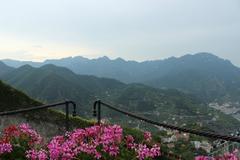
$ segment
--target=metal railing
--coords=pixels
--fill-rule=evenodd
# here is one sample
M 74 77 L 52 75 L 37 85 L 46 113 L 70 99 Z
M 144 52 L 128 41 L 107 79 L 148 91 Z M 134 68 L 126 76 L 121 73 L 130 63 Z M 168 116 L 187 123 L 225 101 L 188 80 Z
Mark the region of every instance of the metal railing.
M 65 101 L 63 102 L 62 102 L 50 104 L 38 106 L 25 108 L 16 110 L 0 112 L 0 116 L 14 115 L 16 114 L 25 113 L 33 111 L 45 109 L 61 106 L 65 105 L 65 127 L 68 132 L 69 130 L 69 110 L 70 104 L 72 105 L 73 109 L 72 115 L 75 116 L 76 116 L 76 103 L 72 101 Z
M 99 125 L 101 122 L 101 112 L 102 106 L 106 107 L 110 109 L 118 112 L 128 116 L 139 120 L 144 121 L 150 124 L 156 125 L 162 127 L 174 130 L 177 130 L 182 132 L 189 133 L 200 136 L 202 136 L 214 139 L 220 139 L 228 141 L 236 142 L 240 143 L 240 137 L 234 136 L 225 135 L 202 131 L 194 129 L 191 129 L 179 127 L 173 125 L 169 125 L 164 123 L 160 123 L 149 119 L 135 114 L 130 112 L 125 111 L 106 103 L 105 103 L 100 100 L 98 100 L 94 102 L 93 109 L 93 116 L 97 117 L 97 121 Z

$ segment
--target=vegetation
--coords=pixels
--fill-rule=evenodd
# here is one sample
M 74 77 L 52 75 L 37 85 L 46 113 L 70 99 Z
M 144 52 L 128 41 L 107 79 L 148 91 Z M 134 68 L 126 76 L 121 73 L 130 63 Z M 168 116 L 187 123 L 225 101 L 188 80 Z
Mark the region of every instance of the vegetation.
M 0 81 L 0 111 L 4 111 L 17 109 L 19 107 L 30 107 L 40 105 L 41 103 L 30 98 L 22 92 L 17 90 L 13 88 L 8 85 L 7 85 Z
M 239 126 L 239 122 L 232 117 L 210 108 L 196 98 L 176 90 L 170 90 L 156 89 L 140 84 L 125 84 L 115 80 L 104 78 L 99 78 L 92 76 L 77 75 L 68 69 L 52 65 L 48 65 L 38 68 L 34 68 L 28 65 L 25 65 L 6 74 L 1 78 L 6 82 L 25 92 L 34 98 L 46 103 L 56 102 L 65 99 L 70 99 L 78 103 L 78 112 L 80 115 L 88 118 L 92 116 L 92 105 L 95 100 L 100 99 L 111 103 L 122 108 L 160 122 L 164 122 L 180 126 L 189 125 L 193 122 L 198 122 L 205 127 L 217 132 L 221 131 L 226 133 L 230 131 L 234 131 Z M 111 115 L 106 117 L 106 119 L 112 122 L 117 122 L 121 124 L 125 124 L 129 122 L 129 119 L 113 112 L 108 110 L 105 111 L 107 112 L 102 115 Z M 134 121 L 128 126 L 131 127 L 141 125 L 139 122 Z M 154 127 L 150 129 L 154 132 Z
M 0 158 L 4 160 L 11 159 L 17 159 L 22 160 L 27 159 L 36 160 L 59 159 L 65 160 L 78 159 L 84 159 L 88 160 L 97 159 L 137 159 L 141 160 L 146 159 L 151 159 L 160 156 L 160 147 L 156 144 L 152 144 L 152 138 L 149 132 L 144 132 L 144 140 L 140 144 L 136 143 L 132 135 L 123 136 L 123 129 L 119 126 L 115 125 L 111 126 L 110 125 L 104 126 L 94 126 L 83 129 L 77 129 L 71 132 L 65 134 L 65 136 L 57 136 L 52 138 L 51 141 L 46 144 L 43 143 L 43 138 L 34 130 L 27 124 L 21 124 L 17 126 L 8 126 L 0 136 Z
M 76 129 L 63 135 L 56 136 L 46 143 L 43 142 L 43 137 L 39 134 L 27 124 L 21 124 L 17 126 L 13 125 L 6 128 L 4 130 L 0 135 L 0 158 L 3 160 L 14 159 L 23 160 L 27 159 L 32 160 L 46 160 L 50 159 L 75 160 L 85 159 L 83 160 L 104 159 L 113 159 L 120 160 L 131 159 L 136 160 L 165 159 L 161 153 L 161 149 L 160 144 L 154 142 L 150 132 L 144 132 L 142 141 L 137 142 L 133 136 L 128 134 L 124 136 L 122 127 L 115 125 L 105 125 L 88 127 L 83 129 Z M 211 158 L 204 156 L 199 156 L 195 157 L 196 160 L 239 160 L 238 156 L 238 152 L 237 150 L 232 153 L 226 153 L 222 156 Z M 191 152 L 191 148 L 186 147 L 186 145 L 180 141 L 177 144 L 178 151 L 176 153 L 187 159 L 194 159 L 195 156 L 189 156 Z
M 19 109 L 20 106 L 27 107 L 34 106 L 42 104 L 41 103 L 30 98 L 26 95 L 1 82 L 1 91 L 3 91 L 0 97 L 8 97 L 6 98 L 1 98 L 1 111 L 12 110 Z M 61 134 L 65 132 L 65 126 L 64 128 L 65 120 L 65 116 L 64 112 L 57 110 L 53 110 L 49 110 L 45 110 L 23 114 L 20 115 L 25 118 L 29 122 L 34 122 L 39 125 L 47 122 L 59 128 L 58 134 L 62 135 Z M 177 146 L 172 150 L 168 148 L 166 144 L 161 144 L 161 150 L 166 153 L 170 152 L 177 153 L 183 157 L 187 157 L 191 159 L 195 156 L 196 152 L 190 142 L 186 143 L 185 141 L 178 141 L 173 145 Z M 123 131 L 123 135 L 132 135 L 134 138 L 136 143 L 140 143 L 144 140 L 143 131 L 136 129 L 132 128 L 133 124 L 130 125 L 126 123 L 126 119 L 122 122 L 124 130 Z M 69 122 L 71 130 L 78 128 L 84 128 L 92 126 L 97 122 L 93 120 L 88 120 L 81 118 L 78 116 L 76 117 L 70 116 L 70 122 Z M 161 142 L 161 137 L 166 137 L 168 136 L 164 133 L 159 132 L 153 135 L 153 142 L 157 143 Z M 136 155 L 132 153 L 131 154 L 126 150 L 122 150 L 121 156 L 129 156 L 128 154 L 132 155 Z M 191 140 L 198 140 L 200 141 L 204 139 L 201 137 L 191 137 Z M 197 125 L 195 126 L 188 126 L 194 128 L 200 127 Z M 136 87 L 145 87 L 136 85 Z M 153 89 L 154 92 L 159 90 Z M 148 129 L 145 125 L 143 128 Z M 2 106 L 8 106 L 8 110 L 7 108 Z M 175 90 L 170 92 L 176 92 Z M 143 96 L 141 94 L 137 96 Z M 114 118 L 113 120 L 110 122 L 114 122 Z M 45 137 L 49 139 L 51 137 Z M 184 144 L 184 147 L 181 145 Z
M 28 132 L 26 132 L 21 129 L 26 129 L 24 125 L 20 125 L 22 137 L 18 134 L 14 136 L 18 136 L 20 138 L 14 137 L 9 137 L 7 138 L 1 137 L 0 140 L 4 140 L 0 142 L 1 154 L 0 152 L 1 159 L 26 159 L 25 152 L 32 147 L 28 145 L 28 141 L 39 139 L 39 135 L 34 131 L 27 127 Z M 10 108 L 6 109 L 2 107 L 0 111 L 15 110 L 20 108 L 18 107 L 24 104 L 26 108 L 34 105 L 40 105 L 41 103 L 34 100 L 25 95 L 24 93 L 20 92 L 1 82 L 1 90 L 6 95 L 1 97 L 5 97 L 7 94 L 7 99 L 1 99 L 1 106 L 8 106 L 12 106 Z M 65 114 L 60 111 L 52 110 L 48 109 L 48 110 L 35 111 L 28 113 L 20 115 L 24 117 L 30 122 L 33 121 L 40 124 L 46 122 L 51 123 L 58 126 L 62 126 L 65 122 Z M 95 121 L 91 121 L 87 120 L 77 117 L 70 116 L 70 121 L 69 123 L 72 131 L 76 128 L 84 128 L 92 126 L 95 124 Z M 141 131 L 128 128 L 124 131 L 124 135 L 128 135 L 130 133 L 136 137 L 136 142 L 143 141 L 144 137 L 142 136 L 138 137 L 143 133 Z M 15 134 L 18 129 L 14 125 L 5 129 L 2 136 L 7 134 L 12 135 L 9 133 Z M 15 148 L 11 148 L 11 154 L 3 154 L 3 152 L 7 150 L 8 146 L 5 140 L 8 140 L 9 144 L 11 141 L 11 146 Z M 122 152 L 120 156 L 130 156 Z M 64 134 L 64 128 L 62 128 L 62 132 L 58 134 Z M 33 142 L 38 144 L 39 141 L 35 141 Z M 28 133 L 32 133 L 28 135 L 24 135 L 27 133 Z M 7 148 L 3 148 L 1 147 L 7 147 Z M 86 156 L 82 155 L 83 156 L 86 158 Z

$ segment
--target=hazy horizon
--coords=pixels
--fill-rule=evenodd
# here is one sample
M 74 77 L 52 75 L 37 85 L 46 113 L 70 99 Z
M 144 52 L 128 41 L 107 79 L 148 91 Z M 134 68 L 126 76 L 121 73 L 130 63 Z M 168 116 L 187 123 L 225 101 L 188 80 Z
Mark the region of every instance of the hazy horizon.
M 47 59 L 58 59 L 73 56 L 82 56 L 90 59 L 100 57 L 104 55 L 114 59 L 118 57 L 128 60 L 143 61 L 148 60 L 165 59 L 172 56 L 179 57 L 188 54 L 192 54 L 200 52 L 207 52 L 212 53 L 224 59 L 228 59 L 235 65 L 240 66 L 240 45 L 238 44 L 240 41 L 240 2 L 237 0 L 214 0 L 210 1 L 206 0 L 199 1 L 187 0 L 124 0 L 120 1 L 108 0 L 104 0 L 100 1 L 94 0 L 85 1 L 81 0 L 75 0 L 63 1 L 53 0 L 49 1 L 45 0 L 38 1 L 24 0 L 21 1 L 15 0 L 1 2 L 0 11 L 0 59 L 12 59 L 32 61 L 43 61 Z
M 127 59 L 120 57 L 112 58 L 105 55 L 97 57 L 91 58 L 86 57 L 78 55 L 79 56 L 72 56 L 59 58 L 51 59 L 47 59 L 40 61 L 23 60 L 11 59 L 8 58 L 4 59 L 0 59 L 0 61 L 5 61 L 9 60 L 24 62 L 42 63 L 44 63 L 45 61 L 52 60 L 57 60 L 71 58 L 75 58 L 79 57 L 89 59 L 87 60 L 92 60 L 97 59 L 104 58 L 104 57 L 109 59 L 111 60 L 115 60 L 119 58 L 123 59 L 125 61 L 134 61 L 139 63 L 149 61 L 161 60 L 165 60 L 171 58 L 180 58 L 187 55 L 194 55 L 198 54 L 205 53 L 216 56 L 220 58 L 225 60 L 229 60 L 231 63 L 237 67 L 240 67 L 240 64 L 239 66 L 233 63 L 232 62 L 231 60 L 223 58 L 224 57 L 220 57 L 212 53 L 206 52 L 197 52 L 199 53 L 187 54 L 186 54 L 182 56 L 171 56 L 166 58 L 158 59 L 151 59 L 140 61 L 132 59 Z

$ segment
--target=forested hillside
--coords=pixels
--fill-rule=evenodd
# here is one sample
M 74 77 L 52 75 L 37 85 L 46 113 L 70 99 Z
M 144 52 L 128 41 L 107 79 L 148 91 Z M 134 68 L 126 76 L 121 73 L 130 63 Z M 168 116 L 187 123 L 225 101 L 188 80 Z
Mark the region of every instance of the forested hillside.
M 94 101 L 98 99 L 109 102 L 124 109 L 137 113 L 158 121 L 179 125 L 179 126 L 184 125 L 192 124 L 192 122 L 202 124 L 207 127 L 217 131 L 221 130 L 227 132 L 231 130 L 235 130 L 238 125 L 239 127 L 239 122 L 230 116 L 225 115 L 215 110 L 208 107 L 196 98 L 193 98 L 191 95 L 185 94 L 176 90 L 170 90 L 156 89 L 140 84 L 125 84 L 112 79 L 103 78 L 99 78 L 92 76 L 78 75 L 65 68 L 52 65 L 48 65 L 38 68 L 34 68 L 28 65 L 25 65 L 6 74 L 2 78 L 4 81 L 25 92 L 29 95 L 44 102 L 54 102 L 66 99 L 70 99 L 78 103 L 78 112 L 82 115 L 87 117 L 92 116 L 92 106 Z M 125 116 L 122 120 L 125 124 L 128 121 Z M 114 121 L 119 121 L 119 118 L 115 118 Z M 112 117 L 108 115 L 107 119 L 111 119 Z M 110 112 L 109 115 L 113 113 Z
M 92 75 L 100 77 L 104 77 L 113 78 L 126 83 L 143 83 L 158 88 L 165 88 L 176 89 L 193 94 L 203 101 L 208 102 L 217 101 L 215 102 L 239 101 L 240 83 L 240 69 L 232 64 L 230 61 L 220 58 L 210 53 L 199 53 L 192 55 L 186 55 L 178 58 L 174 57 L 162 60 L 146 61 L 143 62 L 129 61 L 119 58 L 112 60 L 107 57 L 103 57 L 96 59 L 89 59 L 82 57 L 73 57 L 56 60 L 47 60 L 43 63 L 37 62 L 23 62 L 11 60 L 4 60 L 5 63 L 16 67 L 28 64 L 38 67 L 48 64 L 52 64 L 68 68 L 77 74 Z

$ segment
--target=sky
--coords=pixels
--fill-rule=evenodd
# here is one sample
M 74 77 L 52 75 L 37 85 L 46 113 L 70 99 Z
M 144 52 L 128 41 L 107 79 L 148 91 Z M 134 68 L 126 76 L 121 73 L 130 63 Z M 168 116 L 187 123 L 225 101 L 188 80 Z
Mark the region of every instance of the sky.
M 193 54 L 199 52 L 209 52 L 223 58 L 231 60 L 234 64 L 240 66 L 240 0 L 20 0 L 0 0 L 0 59 L 9 59 L 40 61 L 47 59 L 52 59 L 73 56 L 83 56 L 89 58 L 94 58 L 103 56 L 107 56 L 113 58 L 121 57 L 128 60 L 135 60 L 140 61 L 157 59 L 161 59 L 174 56 L 177 57 L 187 54 Z

